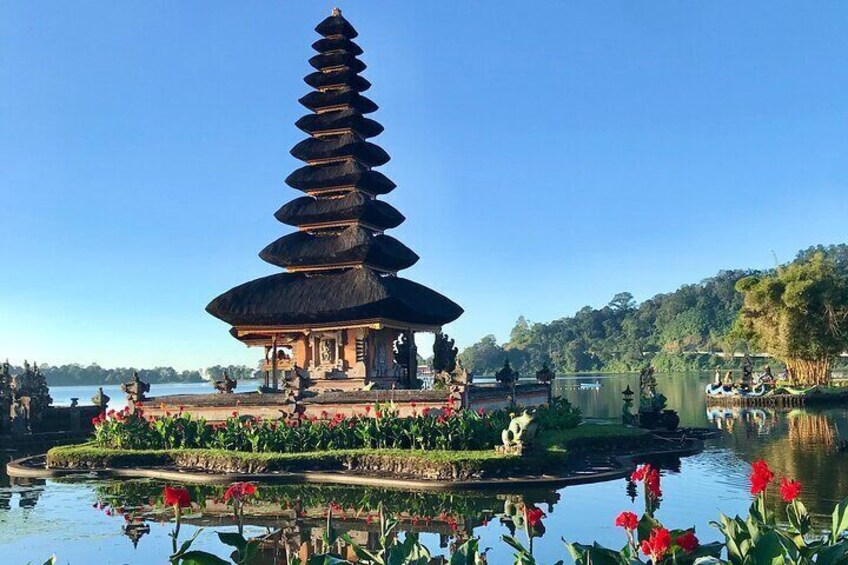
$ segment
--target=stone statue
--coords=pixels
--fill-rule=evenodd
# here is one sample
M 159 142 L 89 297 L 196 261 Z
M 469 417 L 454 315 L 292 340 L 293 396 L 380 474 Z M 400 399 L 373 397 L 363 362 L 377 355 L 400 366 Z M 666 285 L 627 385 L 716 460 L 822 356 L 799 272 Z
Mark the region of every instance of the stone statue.
M 442 332 L 435 333 L 435 339 L 433 349 L 433 369 L 435 373 L 445 372 L 452 373 L 456 370 L 456 362 L 458 353 L 458 349 L 455 345 L 454 340 Z
M 10 412 L 13 400 L 12 379 L 10 372 L 10 366 L 7 360 L 0 367 L 0 433 L 9 431 L 10 420 L 11 416 Z
M 512 369 L 508 358 L 505 358 L 504 364 L 502 368 L 496 372 L 495 377 L 496 381 L 502 385 L 511 387 L 518 381 L 518 373 Z
M 290 419 L 297 418 L 297 414 L 299 410 L 299 403 L 305 383 L 306 377 L 306 372 L 295 364 L 292 371 L 286 373 L 283 380 L 283 388 L 282 393 L 283 399 L 282 403 L 284 407 L 278 411 L 280 411 L 284 419 Z
M 121 391 L 127 395 L 127 400 L 133 403 L 135 403 L 146 400 L 145 393 L 150 392 L 150 384 L 140 380 L 137 371 L 134 371 L 132 379 L 128 382 L 121 385 Z
M 103 387 L 99 387 L 97 393 L 91 398 L 91 402 L 98 407 L 101 414 L 105 412 L 109 401 L 111 400 L 109 396 L 104 393 Z
M 221 380 L 213 381 L 213 385 L 216 390 L 220 393 L 224 394 L 228 394 L 232 393 L 237 386 L 237 380 L 231 379 L 228 375 L 226 371 L 223 372 L 223 377 Z
M 549 367 L 547 363 L 544 363 L 541 369 L 536 372 L 536 378 L 539 383 L 545 384 L 549 384 L 553 381 L 554 377 L 554 373 Z
M 11 431 L 13 435 L 19 435 L 27 433 L 31 431 L 31 421 L 30 416 L 31 412 L 30 397 L 22 397 L 13 401 L 11 408 Z
M 525 410 L 520 416 L 512 418 L 507 429 L 502 432 L 502 439 L 503 445 L 499 446 L 499 450 L 506 453 L 521 454 L 530 447 L 531 447 L 536 434 L 538 425 L 534 416 Z
M 421 387 L 421 383 L 418 379 L 417 374 L 417 348 L 415 342 L 413 332 L 402 332 L 393 345 L 393 351 L 395 364 L 401 368 L 405 379 L 405 388 L 415 389 Z
M 45 411 L 52 401 L 46 379 L 35 362 L 32 366 L 25 360 L 23 373 L 13 376 L 11 380 L 12 402 L 25 401 L 27 424 L 29 428 L 41 422 Z
M 450 379 L 448 383 L 449 397 L 451 402 L 456 406 L 462 406 L 465 393 L 467 387 L 471 381 L 471 375 L 464 367 L 460 359 L 457 357 L 455 370 L 450 375 Z

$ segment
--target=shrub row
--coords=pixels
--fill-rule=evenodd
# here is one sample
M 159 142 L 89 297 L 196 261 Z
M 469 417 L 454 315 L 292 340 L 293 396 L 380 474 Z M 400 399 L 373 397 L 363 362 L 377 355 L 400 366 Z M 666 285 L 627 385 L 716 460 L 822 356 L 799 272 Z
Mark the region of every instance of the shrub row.
M 158 418 L 146 417 L 141 409 L 116 412 L 110 411 L 95 418 L 95 445 L 119 449 L 164 449 L 197 448 L 259 453 L 298 453 L 328 450 L 361 449 L 468 450 L 490 449 L 500 442 L 500 433 L 509 424 L 510 414 L 504 410 L 489 412 L 454 409 L 450 404 L 436 411 L 427 409 L 408 417 L 401 417 L 393 405 L 376 405 L 368 409 L 369 415 L 348 417 L 338 415 L 331 419 L 263 420 L 235 413 L 225 421 L 213 425 L 184 411 Z M 565 400 L 557 399 L 548 406 L 538 409 L 536 415 L 541 433 L 574 428 L 580 423 L 580 412 Z

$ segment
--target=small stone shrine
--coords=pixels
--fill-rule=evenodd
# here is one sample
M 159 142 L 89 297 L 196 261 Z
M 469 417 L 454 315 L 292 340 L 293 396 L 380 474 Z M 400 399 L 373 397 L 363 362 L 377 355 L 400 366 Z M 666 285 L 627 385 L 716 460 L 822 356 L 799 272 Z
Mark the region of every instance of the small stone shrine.
M 146 400 L 145 394 L 150 391 L 150 384 L 140 380 L 137 371 L 134 371 L 132 379 L 128 382 L 121 385 L 121 391 L 127 395 L 127 400 L 134 404 Z

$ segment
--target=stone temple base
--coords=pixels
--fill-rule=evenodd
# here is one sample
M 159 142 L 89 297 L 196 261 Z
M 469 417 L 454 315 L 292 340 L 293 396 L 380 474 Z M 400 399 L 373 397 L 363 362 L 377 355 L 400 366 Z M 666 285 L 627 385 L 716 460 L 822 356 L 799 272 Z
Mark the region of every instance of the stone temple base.
M 359 415 L 364 416 L 373 416 L 375 404 L 393 404 L 401 416 L 409 416 L 422 413 L 425 409 L 435 410 L 444 408 L 449 402 L 450 392 L 446 390 L 420 390 L 397 389 L 393 390 L 347 391 L 322 392 L 298 400 L 298 409 L 308 418 L 331 419 L 338 414 L 348 417 Z M 173 395 L 147 398 L 140 405 L 148 416 L 160 416 L 177 413 L 181 410 L 206 419 L 210 423 L 219 422 L 232 417 L 234 412 L 241 416 L 249 416 L 267 419 L 279 419 L 292 410 L 283 393 L 249 393 Z M 509 407 L 513 389 L 494 385 L 469 385 L 462 397 L 462 408 L 491 411 Z M 535 383 L 523 383 L 515 387 L 516 404 L 526 408 L 542 405 L 548 403 L 550 387 Z

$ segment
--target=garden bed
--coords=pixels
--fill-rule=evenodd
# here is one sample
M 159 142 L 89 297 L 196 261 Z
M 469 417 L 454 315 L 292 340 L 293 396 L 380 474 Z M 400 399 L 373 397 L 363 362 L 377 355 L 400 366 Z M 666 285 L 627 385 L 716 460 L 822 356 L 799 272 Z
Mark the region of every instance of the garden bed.
M 266 473 L 325 472 L 343 472 L 379 476 L 448 481 L 503 477 L 525 474 L 532 470 L 536 472 L 555 472 L 558 466 L 564 463 L 566 453 L 558 450 L 544 451 L 529 458 L 499 454 L 493 450 L 479 451 L 431 451 L 388 449 L 361 449 L 300 453 L 255 453 L 200 449 L 146 450 L 119 450 L 85 444 L 52 448 L 47 455 L 47 468 L 53 469 L 96 470 L 122 468 L 163 468 L 220 473 L 262 474 Z
M 651 445 L 653 436 L 643 430 L 612 424 L 585 424 L 573 429 L 559 430 L 545 435 L 543 445 L 523 457 L 499 453 L 493 449 L 481 450 L 457 450 L 377 449 L 370 448 L 329 450 L 300 453 L 257 453 L 210 449 L 118 449 L 103 447 L 90 443 L 52 448 L 46 455 L 46 468 L 50 470 L 71 471 L 96 471 L 120 469 L 160 469 L 214 474 L 345 473 L 350 475 L 435 481 L 467 481 L 523 477 L 562 476 L 569 472 L 570 453 L 580 451 L 597 450 L 602 451 L 619 450 L 629 452 L 643 450 Z

